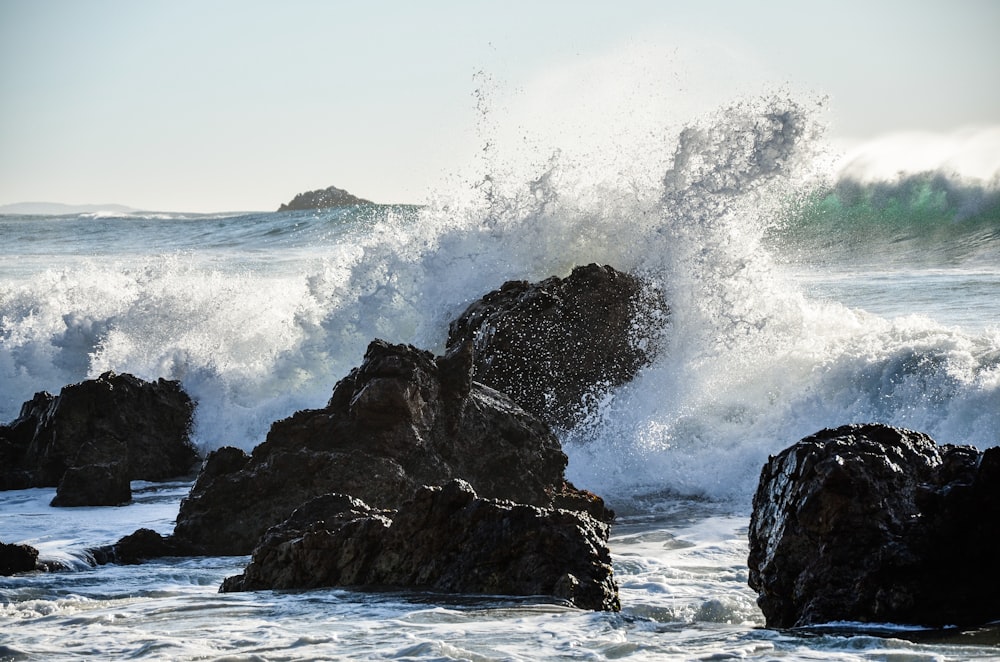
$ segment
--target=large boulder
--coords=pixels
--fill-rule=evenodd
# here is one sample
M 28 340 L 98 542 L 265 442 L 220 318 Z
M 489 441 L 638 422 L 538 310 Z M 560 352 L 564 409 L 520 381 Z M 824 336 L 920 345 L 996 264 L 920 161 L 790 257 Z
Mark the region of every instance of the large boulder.
M 395 513 L 373 510 L 361 501 L 343 495 L 325 495 L 297 510 L 289 520 L 267 532 L 242 575 L 226 578 L 221 592 L 296 588 L 371 586 L 496 595 L 553 596 L 585 609 L 618 611 L 620 605 L 607 546 L 608 526 L 581 512 L 551 509 L 478 498 L 467 482 L 455 480 L 442 487 L 423 487 Z
M 995 562 L 1000 535 L 1000 449 L 992 448 L 984 452 L 965 446 L 938 445 L 926 434 L 874 424 L 846 426 L 824 430 L 771 457 L 761 472 L 750 525 L 749 580 L 769 627 L 794 627 L 837 621 L 886 622 L 931 626 L 980 624 L 1000 618 L 1000 570 Z
M 599 517 L 610 517 L 599 498 L 570 486 L 563 475 L 567 460 L 556 437 L 544 423 L 515 405 L 507 396 L 471 381 L 471 345 L 465 344 L 442 358 L 416 348 L 377 340 L 370 343 L 362 364 L 337 384 L 325 409 L 301 411 L 272 425 L 265 441 L 248 454 L 229 446 L 211 454 L 188 497 L 182 501 L 174 533 L 176 543 L 188 545 L 192 553 L 248 555 L 261 535 L 310 499 L 331 492 L 351 495 L 377 508 L 397 508 L 422 485 L 440 485 L 454 478 L 466 479 L 480 495 L 540 506 L 558 505 L 589 510 Z
M 279 212 L 317 209 L 363 204 L 374 204 L 370 201 L 360 198 L 344 190 L 331 185 L 329 188 L 305 192 L 297 195 L 289 202 L 281 205 L 278 210 Z
M 535 284 L 513 280 L 475 302 L 450 324 L 447 344 L 450 349 L 470 341 L 474 346 L 475 380 L 509 395 L 517 404 L 555 426 L 569 429 L 587 415 L 589 405 L 610 389 L 630 381 L 652 357 L 657 338 L 665 326 L 669 310 L 659 294 L 647 288 L 640 279 L 607 266 L 592 264 L 575 268 L 567 278 L 552 277 Z
M 189 475 L 199 463 L 199 455 L 189 437 L 194 406 L 177 381 L 146 382 L 131 375 L 108 372 L 95 379 L 64 387 L 56 397 L 42 391 L 23 405 L 19 417 L 8 425 L 0 427 L 0 489 L 22 489 L 32 487 L 59 487 L 58 502 L 76 505 L 101 505 L 129 500 L 121 485 L 131 480 L 157 481 Z M 100 480 L 110 481 L 106 489 L 93 488 L 95 501 L 88 502 L 86 483 L 101 476 Z

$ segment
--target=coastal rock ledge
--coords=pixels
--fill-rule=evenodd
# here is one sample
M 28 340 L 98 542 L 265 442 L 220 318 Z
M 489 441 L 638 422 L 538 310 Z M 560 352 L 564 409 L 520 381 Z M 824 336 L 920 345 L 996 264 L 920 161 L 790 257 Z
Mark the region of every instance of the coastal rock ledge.
M 875 424 L 829 428 L 802 440 L 772 458 L 764 466 L 754 501 L 749 533 L 749 585 L 759 593 L 758 603 L 769 627 L 787 628 L 841 621 L 908 624 L 937 627 L 948 625 L 975 626 L 1000 619 L 1000 568 L 995 561 L 1000 535 L 1000 447 L 981 451 L 969 446 L 938 445 L 926 434 Z
M 257 546 L 243 574 L 226 578 L 219 592 L 330 587 L 348 587 L 428 590 L 452 593 L 556 597 L 583 609 L 619 611 L 620 605 L 607 545 L 608 526 L 581 512 L 541 508 L 504 501 L 480 499 L 466 481 L 455 480 L 442 487 L 423 487 L 396 512 L 373 510 L 359 500 L 343 495 L 324 495 L 297 509 L 287 521 L 270 529 Z
M 172 542 L 190 550 L 191 554 L 248 555 L 267 529 L 285 520 L 294 510 L 311 499 L 327 493 L 349 494 L 376 508 L 397 508 L 424 485 L 441 485 L 455 478 L 466 479 L 481 496 L 538 506 L 585 510 L 602 520 L 612 518 L 599 497 L 568 484 L 564 474 L 568 460 L 553 432 L 541 421 L 515 405 L 507 396 L 472 381 L 472 345 L 466 344 L 441 357 L 408 345 L 393 345 L 379 340 L 371 341 L 361 365 L 336 384 L 326 408 L 300 411 L 272 425 L 266 439 L 249 454 L 228 446 L 211 453 L 189 495 L 181 503 Z

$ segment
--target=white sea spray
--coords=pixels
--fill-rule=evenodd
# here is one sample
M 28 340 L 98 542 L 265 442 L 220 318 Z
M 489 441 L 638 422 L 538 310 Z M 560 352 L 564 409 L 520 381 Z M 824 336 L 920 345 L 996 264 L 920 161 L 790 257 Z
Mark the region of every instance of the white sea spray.
M 217 594 L 222 578 L 240 571 L 246 559 L 166 559 L 143 565 L 89 568 L 84 550 L 146 526 L 167 533 L 187 485 L 134 485 L 137 503 L 123 508 L 52 509 L 52 488 L 0 494 L 0 541 L 35 543 L 48 559 L 65 561 L 78 571 L 0 580 L 0 625 L 16 627 L 17 638 L 0 638 L 0 658 L 351 659 L 588 659 L 796 658 L 856 660 L 889 658 L 988 659 L 995 654 L 995 629 L 978 639 L 940 633 L 926 641 L 902 628 L 862 629 L 853 624 L 808 633 L 765 631 L 746 581 L 746 525 L 750 494 L 766 456 L 825 426 L 874 420 L 919 429 L 944 442 L 996 446 L 1000 427 L 1000 330 L 995 321 L 995 223 L 986 203 L 970 227 L 936 222 L 937 188 L 882 188 L 876 196 L 816 200 L 833 185 L 815 101 L 778 94 L 735 102 L 678 130 L 610 126 L 600 149 L 558 149 L 518 131 L 499 131 L 486 113 L 483 153 L 426 207 L 387 207 L 280 214 L 0 218 L 6 252 L 0 268 L 0 420 L 9 421 L 31 395 L 111 370 L 179 380 L 197 402 L 195 439 L 206 450 L 228 443 L 252 449 L 276 419 L 325 403 L 335 382 L 358 364 L 368 342 L 377 337 L 441 351 L 449 322 L 471 302 L 509 279 L 539 280 L 594 261 L 641 275 L 671 306 L 654 360 L 633 382 L 594 400 L 585 424 L 563 435 L 571 480 L 608 498 L 621 514 L 610 541 L 624 608 L 621 614 L 584 613 L 542 600 L 325 590 L 301 593 Z M 892 197 L 883 192 L 916 191 L 902 210 L 926 209 L 931 223 L 889 225 L 865 215 Z M 891 260 L 902 251 L 911 268 L 901 272 Z M 928 236 L 947 249 L 924 255 Z M 854 261 L 847 244 L 870 249 Z M 967 186 L 959 203 L 981 199 Z

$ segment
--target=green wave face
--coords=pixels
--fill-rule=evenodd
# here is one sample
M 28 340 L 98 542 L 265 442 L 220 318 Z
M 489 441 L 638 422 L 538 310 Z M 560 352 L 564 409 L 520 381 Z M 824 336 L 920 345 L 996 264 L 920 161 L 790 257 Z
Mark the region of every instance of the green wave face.
M 995 261 L 1000 255 L 1000 187 L 995 183 L 957 181 L 938 172 L 905 176 L 893 182 L 862 182 L 852 179 L 842 179 L 831 187 L 814 191 L 785 219 L 779 240 L 784 246 L 816 251 L 827 251 L 833 256 L 878 257 L 888 263 L 918 261 L 923 266 L 961 262 Z

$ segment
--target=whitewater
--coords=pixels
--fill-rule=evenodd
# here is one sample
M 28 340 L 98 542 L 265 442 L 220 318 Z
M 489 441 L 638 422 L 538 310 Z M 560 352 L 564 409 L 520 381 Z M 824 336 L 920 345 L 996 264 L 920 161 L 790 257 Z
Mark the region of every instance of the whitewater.
M 229 444 L 251 451 L 274 422 L 300 409 L 322 407 L 374 337 L 442 353 L 449 322 L 477 298 L 512 279 L 537 281 L 594 261 L 636 274 L 670 304 L 670 315 L 651 336 L 656 358 L 631 382 L 594 400 L 583 423 L 557 432 L 570 459 L 567 475 L 577 486 L 598 493 L 619 513 L 610 540 L 623 611 L 619 614 L 583 612 L 541 599 L 334 590 L 217 594 L 222 578 L 241 572 L 247 558 L 163 559 L 137 566 L 90 567 L 83 551 L 144 527 L 168 533 L 190 483 L 134 483 L 135 502 L 122 508 L 49 508 L 54 488 L 0 493 L 0 541 L 32 544 L 47 558 L 70 564 L 75 571 L 0 578 L 0 660 L 105 658 L 239 660 L 372 659 L 489 660 L 580 659 L 1000 659 L 1000 626 L 963 631 L 845 623 L 790 631 L 768 630 L 745 581 L 750 498 L 766 457 L 825 427 L 876 421 L 926 432 L 941 444 L 1000 445 L 1000 180 L 960 174 L 940 164 L 880 176 L 836 165 L 815 103 L 779 95 L 746 99 L 612 151 L 504 150 L 494 141 L 426 205 L 371 205 L 314 211 L 234 214 L 103 213 L 57 216 L 0 216 L 0 421 L 9 423 L 32 395 L 115 370 L 147 379 L 178 379 L 197 404 L 192 438 L 204 452 Z

